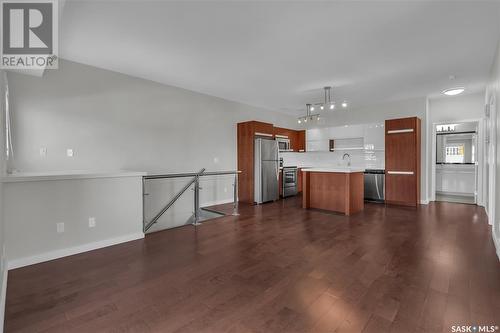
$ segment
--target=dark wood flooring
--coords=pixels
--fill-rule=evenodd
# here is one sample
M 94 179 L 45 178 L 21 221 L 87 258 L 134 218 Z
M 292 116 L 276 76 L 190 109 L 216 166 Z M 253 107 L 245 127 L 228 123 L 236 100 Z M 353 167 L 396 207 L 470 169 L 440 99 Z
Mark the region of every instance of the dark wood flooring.
M 363 212 L 349 217 L 300 209 L 300 198 L 292 198 L 280 202 L 258 206 L 240 206 L 241 216 L 225 217 L 196 228 L 189 226 L 148 235 L 145 239 L 10 271 L 8 279 L 5 325 L 6 332 L 340 332 L 451 332 L 451 325 L 466 324 L 500 325 L 500 264 L 496 256 L 484 210 L 475 206 L 449 203 L 436 203 L 416 209 L 367 204 Z

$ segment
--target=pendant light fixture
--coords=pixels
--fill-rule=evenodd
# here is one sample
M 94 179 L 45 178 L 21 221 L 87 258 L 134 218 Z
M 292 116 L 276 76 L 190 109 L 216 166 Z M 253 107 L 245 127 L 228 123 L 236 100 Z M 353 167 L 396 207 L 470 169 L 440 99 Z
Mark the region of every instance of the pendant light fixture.
M 332 101 L 331 96 L 332 87 L 328 86 L 323 88 L 324 92 L 324 102 L 320 103 L 310 104 L 311 103 L 306 104 L 306 115 L 298 118 L 298 122 L 299 124 L 314 120 L 319 120 L 320 116 L 319 112 L 315 114 L 312 113 L 318 106 L 319 111 L 328 110 L 334 110 L 336 106 L 334 102 Z M 348 104 L 346 100 L 344 100 L 341 105 L 343 109 L 347 108 Z

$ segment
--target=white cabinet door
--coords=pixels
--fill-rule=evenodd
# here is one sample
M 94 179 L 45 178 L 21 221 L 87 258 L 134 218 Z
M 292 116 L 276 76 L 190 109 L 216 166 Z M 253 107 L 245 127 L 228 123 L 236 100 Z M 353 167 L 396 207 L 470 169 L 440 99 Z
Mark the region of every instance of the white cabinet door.
M 384 124 L 365 124 L 364 127 L 364 133 L 363 133 L 365 149 L 368 150 L 385 150 L 385 137 Z
M 314 129 L 308 129 L 306 132 L 306 151 L 329 151 L 329 142 L 330 136 L 329 132 L 330 128 L 318 128 Z
M 343 126 L 333 127 L 329 128 L 329 139 L 342 139 L 355 138 L 359 138 L 363 137 L 363 133 L 364 127 L 363 125 L 347 125 Z
M 307 141 L 306 146 L 306 151 L 310 152 L 317 151 L 329 151 L 329 141 L 327 140 L 315 140 L 313 141 Z
M 308 129 L 306 132 L 306 140 L 309 141 L 316 141 L 329 140 L 330 138 L 329 132 L 330 128 L 317 128 L 313 129 Z

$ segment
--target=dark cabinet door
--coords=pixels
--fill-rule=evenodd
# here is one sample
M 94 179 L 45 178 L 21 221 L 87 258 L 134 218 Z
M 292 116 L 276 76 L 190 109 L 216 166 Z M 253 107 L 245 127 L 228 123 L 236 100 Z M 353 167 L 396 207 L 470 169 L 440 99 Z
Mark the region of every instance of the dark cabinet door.
M 391 204 L 395 204 L 411 206 L 416 206 L 417 202 L 416 179 L 416 174 L 392 174 L 386 173 L 385 184 L 386 182 L 386 187 L 385 191 L 386 195 L 385 199 L 387 203 Z
M 305 151 L 306 147 L 306 143 L 305 130 L 300 130 L 298 131 L 297 132 L 297 151 L 302 152 L 300 151 Z
M 386 134 L 386 171 L 415 171 L 416 159 L 416 146 L 415 141 L 416 139 L 414 133 Z
M 415 117 L 399 119 L 387 120 L 385 127 L 386 132 L 385 139 L 385 161 L 386 177 L 385 184 L 386 186 L 385 199 L 387 203 L 411 206 L 416 206 L 419 204 L 420 160 L 420 132 L 419 119 Z

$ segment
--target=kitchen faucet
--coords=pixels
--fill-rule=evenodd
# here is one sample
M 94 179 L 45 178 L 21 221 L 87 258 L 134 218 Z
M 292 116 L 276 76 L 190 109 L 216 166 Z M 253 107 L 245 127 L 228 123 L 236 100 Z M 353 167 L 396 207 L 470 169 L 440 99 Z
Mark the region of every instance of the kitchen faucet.
M 351 164 L 351 158 L 349 154 L 347 153 L 345 153 L 342 158 L 342 160 L 346 160 L 345 159 L 347 155 L 348 159 L 347 166 L 349 166 L 350 168 Z

